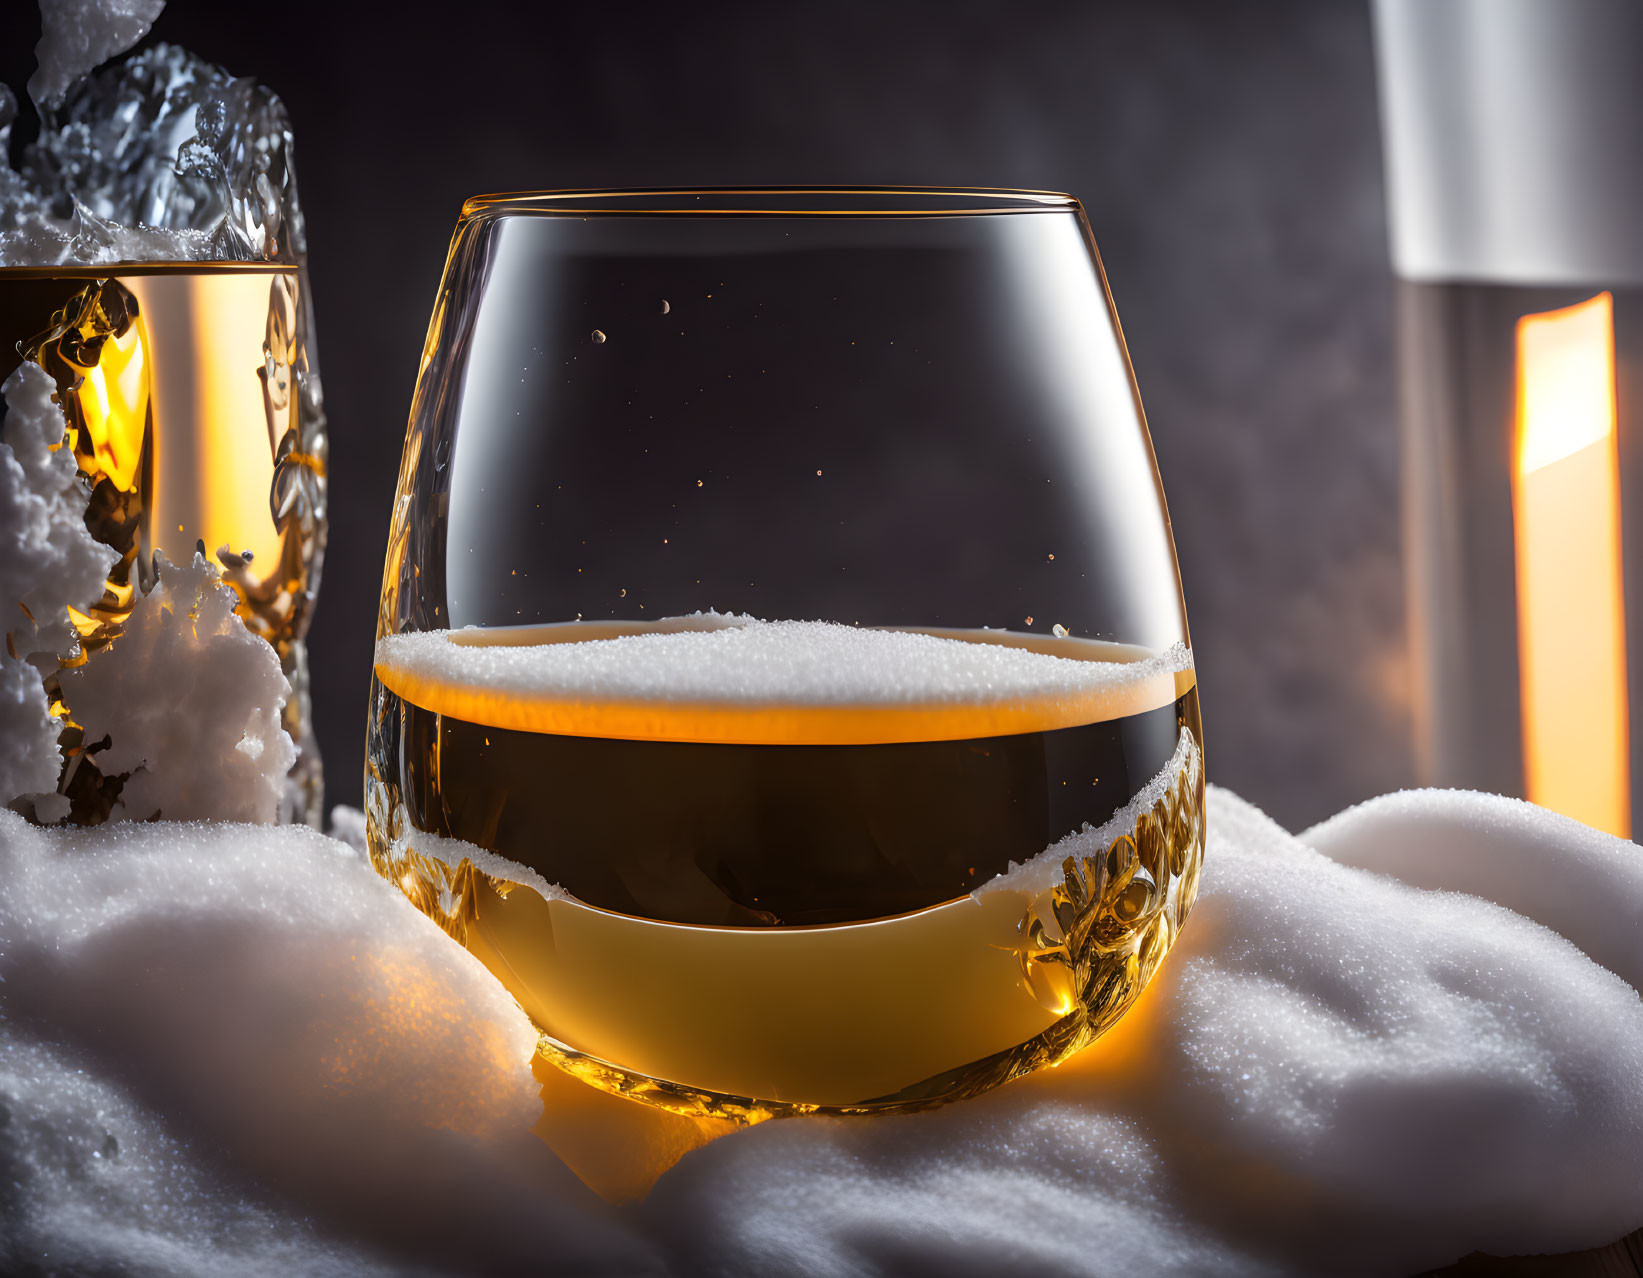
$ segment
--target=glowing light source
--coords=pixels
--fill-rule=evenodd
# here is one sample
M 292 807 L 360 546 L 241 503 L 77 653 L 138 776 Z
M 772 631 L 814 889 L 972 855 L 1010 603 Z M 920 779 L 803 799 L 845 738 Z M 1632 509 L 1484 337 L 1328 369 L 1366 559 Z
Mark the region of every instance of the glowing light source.
M 1630 834 L 1628 702 L 1621 555 L 1612 295 L 1606 292 L 1567 308 L 1523 316 L 1517 324 L 1517 444 L 1513 483 L 1520 677 L 1526 793 L 1530 800 L 1624 837 Z

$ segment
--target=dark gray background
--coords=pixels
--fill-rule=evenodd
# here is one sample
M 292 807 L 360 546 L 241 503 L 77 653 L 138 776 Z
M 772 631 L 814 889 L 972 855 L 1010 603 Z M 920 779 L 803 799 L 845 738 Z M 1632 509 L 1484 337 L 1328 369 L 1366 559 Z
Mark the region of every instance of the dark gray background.
M 316 714 L 331 801 L 359 802 L 365 693 L 387 521 L 416 364 L 448 237 L 464 195 L 521 188 L 771 183 L 993 185 L 1067 190 L 1087 203 L 1124 325 L 1168 492 L 1199 664 L 1211 774 L 1295 827 L 1411 778 L 1397 507 L 1397 451 L 1390 363 L 1390 301 L 1367 0 L 1132 0 L 1128 3 L 840 3 L 355 5 L 294 0 L 274 7 L 173 0 L 150 38 L 175 41 L 281 92 L 294 119 L 332 437 L 331 542 L 312 640 Z M 5 77 L 19 88 L 32 66 L 32 29 L 0 51 Z

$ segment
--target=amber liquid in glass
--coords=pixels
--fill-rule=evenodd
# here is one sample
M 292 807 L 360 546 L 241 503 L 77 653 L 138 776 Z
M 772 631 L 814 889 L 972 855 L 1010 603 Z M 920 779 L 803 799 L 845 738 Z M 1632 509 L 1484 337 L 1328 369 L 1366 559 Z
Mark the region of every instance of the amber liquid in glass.
M 1119 718 L 999 736 L 986 708 L 942 707 L 940 739 L 876 740 L 874 707 L 850 707 L 817 729 L 820 736 L 868 737 L 851 745 L 731 741 L 710 711 L 673 713 L 674 741 L 608 737 L 616 707 L 585 706 L 586 734 L 499 728 L 462 717 L 464 688 L 412 686 L 378 664 L 367 775 L 370 852 L 376 868 L 485 963 L 541 1030 L 541 1053 L 579 1079 L 686 1115 L 755 1119 L 781 1113 L 915 1108 L 978 1092 L 1076 1051 L 1121 1016 L 1170 946 L 1195 893 L 1204 832 L 1198 699 L 1191 671 L 1167 676 L 1159 703 Z M 998 876 L 1060 842 L 1051 867 L 1019 883 Z
M 53 378 L 66 416 L 67 442 L 92 489 L 86 524 L 97 539 L 119 552 L 101 599 L 72 614 L 88 655 L 115 636 L 142 588 L 152 585 L 153 552 L 184 563 L 202 546 L 241 595 L 240 614 L 250 629 L 272 643 L 301 687 L 306 677 L 292 666 L 312 601 L 309 583 L 324 547 L 320 523 L 322 460 L 301 450 L 297 371 L 306 357 L 300 335 L 299 276 L 292 267 L 258 263 L 164 264 L 0 269 L 0 382 L 24 362 L 35 363 Z M 72 770 L 65 783 L 77 820 L 101 820 L 110 800 L 93 765 L 95 748 L 82 749 L 67 706 L 64 736 Z M 302 742 L 306 708 L 300 694 L 286 702 L 285 727 Z

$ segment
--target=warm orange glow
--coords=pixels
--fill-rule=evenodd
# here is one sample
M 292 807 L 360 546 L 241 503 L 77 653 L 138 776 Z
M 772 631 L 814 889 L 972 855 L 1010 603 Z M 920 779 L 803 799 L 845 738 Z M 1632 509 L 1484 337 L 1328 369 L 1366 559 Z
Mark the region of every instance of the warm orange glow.
M 664 1173 L 671 1169 L 684 1155 L 724 1135 L 743 1130 L 744 1124 L 724 1119 L 679 1114 L 586 1083 L 537 1054 L 531 1063 L 544 1102 L 543 1115 L 533 1130 L 587 1186 L 614 1205 L 642 1200 Z
M 147 427 L 150 385 L 143 326 L 140 319 L 129 326 L 124 333 L 105 336 L 96 365 L 85 372 L 74 392 L 81 401 L 81 415 L 101 470 L 121 492 L 133 491 Z
M 209 556 L 225 543 L 234 552 L 252 551 L 258 576 L 276 571 L 284 539 L 270 512 L 277 439 L 289 425 L 295 402 L 288 395 L 278 404 L 284 416 L 275 429 L 267 396 L 267 380 L 258 373 L 268 367 L 271 306 L 283 300 L 281 275 L 170 273 L 131 276 L 124 281 L 140 302 L 151 361 L 154 468 L 149 527 L 154 544 L 174 561 L 187 561 L 202 540 Z
M 1607 291 L 1575 306 L 1522 317 L 1517 326 L 1517 450 L 1513 490 L 1522 718 L 1527 798 L 1598 828 L 1627 837 L 1630 832 L 1628 704 L 1621 556 L 1612 297 Z

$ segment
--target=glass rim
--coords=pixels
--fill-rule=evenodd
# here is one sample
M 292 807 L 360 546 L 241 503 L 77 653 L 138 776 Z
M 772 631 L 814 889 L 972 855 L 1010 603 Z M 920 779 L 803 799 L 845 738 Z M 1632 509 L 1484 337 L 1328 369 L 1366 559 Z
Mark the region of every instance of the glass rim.
M 1081 211 L 1080 201 L 1065 193 L 1012 188 L 885 186 L 731 186 L 723 187 L 624 187 L 503 192 L 471 196 L 462 204 L 461 221 L 508 215 L 583 217 L 641 216 L 890 217 L 967 216 Z

